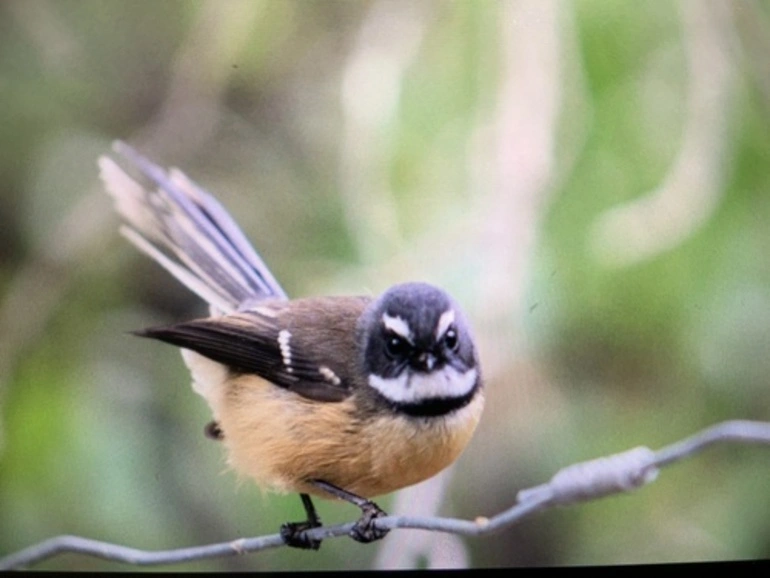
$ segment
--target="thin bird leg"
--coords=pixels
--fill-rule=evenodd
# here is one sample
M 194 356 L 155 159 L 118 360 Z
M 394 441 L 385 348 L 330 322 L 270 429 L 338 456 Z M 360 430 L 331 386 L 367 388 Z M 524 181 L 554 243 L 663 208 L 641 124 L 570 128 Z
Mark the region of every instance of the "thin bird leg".
M 283 524 L 280 529 L 280 534 L 284 541 L 289 546 L 304 549 L 318 550 L 321 544 L 321 540 L 308 538 L 305 533 L 306 530 L 322 526 L 321 520 L 317 513 L 310 497 L 308 494 L 301 493 L 300 496 L 307 516 L 307 520 L 303 522 L 288 522 Z
M 356 522 L 349 535 L 358 542 L 367 543 L 382 539 L 390 530 L 377 528 L 372 522 L 377 518 L 387 516 L 387 513 L 380 508 L 377 504 L 370 500 L 359 496 L 327 482 L 315 479 L 309 482 L 333 496 L 346 501 L 360 508 L 362 512 L 362 517 Z

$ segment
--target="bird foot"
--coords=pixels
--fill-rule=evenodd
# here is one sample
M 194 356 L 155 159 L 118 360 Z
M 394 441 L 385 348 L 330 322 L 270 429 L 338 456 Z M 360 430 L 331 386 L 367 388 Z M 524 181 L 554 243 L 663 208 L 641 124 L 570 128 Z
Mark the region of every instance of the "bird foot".
M 350 537 L 359 542 L 364 543 L 369 543 L 384 538 L 390 530 L 378 528 L 373 522 L 378 518 L 388 515 L 373 502 L 368 501 L 361 505 L 362 516 L 355 524 L 349 533 Z
M 288 546 L 308 550 L 318 550 L 321 545 L 321 540 L 308 537 L 306 531 L 321 526 L 321 522 L 304 521 L 306 522 L 288 522 L 283 524 L 280 529 L 280 533 L 281 537 Z

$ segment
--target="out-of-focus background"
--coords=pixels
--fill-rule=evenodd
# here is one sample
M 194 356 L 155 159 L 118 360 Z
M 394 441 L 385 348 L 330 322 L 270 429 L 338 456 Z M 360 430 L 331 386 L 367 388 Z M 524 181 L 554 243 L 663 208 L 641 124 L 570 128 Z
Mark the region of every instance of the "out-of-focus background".
M 175 348 L 133 337 L 129 330 L 205 315 L 204 304 L 117 234 L 117 218 L 97 179 L 96 159 L 120 137 L 160 163 L 180 167 L 227 206 L 291 295 L 377 293 L 395 282 L 418 278 L 442 285 L 462 303 L 476 331 L 486 378 L 488 407 L 475 439 L 449 475 L 406 493 L 378 500 L 386 510 L 474 518 L 512 506 L 517 490 L 543 482 L 561 466 L 642 445 L 658 448 L 723 419 L 770 420 L 770 5 L 760 1 L 608 3 L 596 0 L 444 1 L 217 1 L 4 0 L 0 10 L 0 556 L 60 533 L 76 534 L 139 548 L 166 549 L 274 533 L 282 522 L 303 517 L 298 497 L 266 495 L 226 470 L 221 448 L 201 434 L 209 415 Z M 664 471 L 656 483 L 630 495 L 549 511 L 492 537 L 469 539 L 412 531 L 395 531 L 382 543 L 364 546 L 345 539 L 329 540 L 317 554 L 284 548 L 242 557 L 174 566 L 178 570 L 276 570 L 644 563 L 770 557 L 770 454 L 766 447 L 721 447 Z M 127 569 L 121 565 L 69 555 L 39 565 L 46 569 Z M 319 503 L 325 523 L 353 520 L 358 512 L 345 504 Z

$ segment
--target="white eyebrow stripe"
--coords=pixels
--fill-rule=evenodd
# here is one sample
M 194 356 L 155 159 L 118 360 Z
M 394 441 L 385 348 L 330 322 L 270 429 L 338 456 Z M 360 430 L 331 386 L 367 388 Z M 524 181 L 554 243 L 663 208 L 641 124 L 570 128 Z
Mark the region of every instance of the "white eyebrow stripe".
M 442 337 L 451 325 L 455 320 L 455 311 L 452 309 L 450 309 L 445 312 L 440 317 L 436 328 L 435 337 L 437 341 Z
M 386 313 L 384 313 L 382 317 L 382 321 L 385 327 L 408 341 L 412 342 L 412 332 L 407 322 L 399 316 L 391 316 Z

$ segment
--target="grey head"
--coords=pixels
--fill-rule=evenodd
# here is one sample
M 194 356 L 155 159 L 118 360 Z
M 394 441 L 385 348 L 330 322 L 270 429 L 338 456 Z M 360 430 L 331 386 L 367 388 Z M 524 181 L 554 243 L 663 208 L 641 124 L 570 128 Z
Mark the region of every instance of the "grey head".
M 480 386 L 478 363 L 473 339 L 464 315 L 455 301 L 443 290 L 425 283 L 406 283 L 392 287 L 369 305 L 359 321 L 359 333 L 362 344 L 362 362 L 368 385 L 395 408 L 413 415 L 442 415 L 463 407 L 472 399 Z

